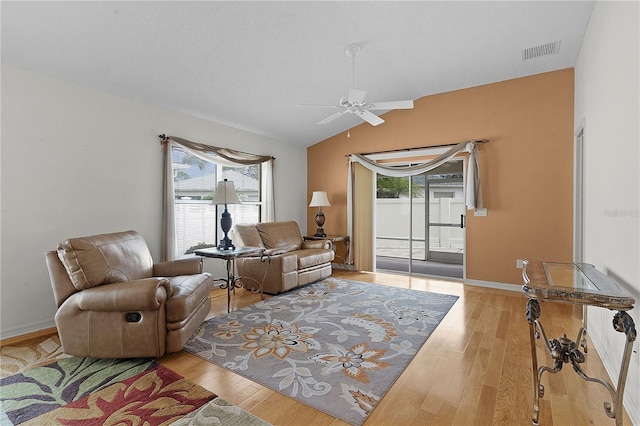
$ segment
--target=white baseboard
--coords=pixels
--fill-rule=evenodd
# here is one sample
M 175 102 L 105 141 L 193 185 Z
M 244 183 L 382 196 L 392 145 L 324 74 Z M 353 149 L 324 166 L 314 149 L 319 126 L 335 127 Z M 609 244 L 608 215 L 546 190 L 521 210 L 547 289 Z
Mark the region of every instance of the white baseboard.
M 44 330 L 55 327 L 55 322 L 52 320 L 45 320 L 37 322 L 28 324 L 3 330 L 0 332 L 1 334 L 0 340 L 4 340 L 6 339 Z
M 476 280 L 467 279 L 463 280 L 464 284 L 495 289 L 522 292 L 522 286 L 518 285 L 495 282 Z

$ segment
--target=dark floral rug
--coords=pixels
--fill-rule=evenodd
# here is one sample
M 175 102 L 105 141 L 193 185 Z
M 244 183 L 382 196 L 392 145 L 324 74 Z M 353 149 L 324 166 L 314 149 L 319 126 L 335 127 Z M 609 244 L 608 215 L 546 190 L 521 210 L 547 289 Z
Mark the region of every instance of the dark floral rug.
M 454 296 L 340 279 L 330 278 L 265 300 L 248 307 L 206 321 L 184 348 L 188 352 L 233 371 L 261 384 L 354 425 L 361 424 L 404 370 L 458 298 Z

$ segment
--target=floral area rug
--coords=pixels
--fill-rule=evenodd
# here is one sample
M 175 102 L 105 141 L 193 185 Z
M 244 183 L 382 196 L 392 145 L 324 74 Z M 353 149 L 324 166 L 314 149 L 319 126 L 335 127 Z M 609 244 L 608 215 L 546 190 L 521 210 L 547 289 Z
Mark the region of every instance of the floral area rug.
M 170 425 L 201 425 L 214 424 L 264 426 L 269 424 L 233 405 L 150 359 L 97 359 L 63 356 L 56 336 L 41 343 L 36 348 L 7 346 L 1 348 L 0 359 L 1 370 L 0 387 L 0 425 Z
M 185 346 L 185 350 L 349 423 L 360 426 L 403 371 L 455 302 L 458 296 L 447 295 L 333 278 L 330 278 L 268 299 L 226 315 L 208 320 Z

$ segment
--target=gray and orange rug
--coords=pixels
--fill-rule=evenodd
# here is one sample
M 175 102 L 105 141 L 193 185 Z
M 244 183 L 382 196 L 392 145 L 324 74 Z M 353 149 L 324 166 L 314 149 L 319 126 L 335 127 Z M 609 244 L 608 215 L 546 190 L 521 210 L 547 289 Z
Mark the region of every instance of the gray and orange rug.
M 184 350 L 353 425 L 361 425 L 407 366 L 456 301 L 456 296 L 334 278 L 324 280 L 287 292 L 219 317 L 207 320 L 185 346 Z

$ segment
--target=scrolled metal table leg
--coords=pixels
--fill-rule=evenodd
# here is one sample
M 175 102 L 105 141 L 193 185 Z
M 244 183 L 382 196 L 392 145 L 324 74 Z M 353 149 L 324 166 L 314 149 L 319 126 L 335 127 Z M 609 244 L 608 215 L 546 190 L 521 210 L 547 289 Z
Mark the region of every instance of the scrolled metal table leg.
M 528 299 L 526 310 L 526 315 L 530 331 L 530 340 L 532 363 L 533 394 L 534 396 L 532 416 L 532 422 L 535 426 L 539 424 L 539 409 L 540 411 L 539 401 L 540 395 L 544 392 L 540 385 L 537 359 L 536 344 L 536 340 L 538 336 L 536 330 L 536 322 L 540 315 L 540 306 L 538 301 L 534 299 Z
M 605 411 L 609 417 L 614 417 L 616 421 L 616 426 L 622 426 L 622 404 L 626 380 L 633 344 L 637 337 L 634 320 L 627 312 L 619 311 L 614 315 L 613 322 L 613 329 L 626 335 L 626 342 L 616 389 L 616 395 L 614 401 L 614 407 L 612 412 L 611 406 L 607 407 L 607 403 L 605 403 Z
M 583 347 L 585 355 L 588 351 L 587 342 L 587 332 L 588 310 L 588 306 L 584 304 L 583 309 L 582 326 L 578 334 L 578 339 L 577 337 L 576 342 L 580 344 Z
M 228 307 L 227 311 L 229 314 L 230 310 L 231 290 L 231 288 L 233 285 L 234 278 L 232 273 L 231 268 L 232 263 L 230 259 L 226 259 L 227 279 L 227 289 L 228 303 Z

